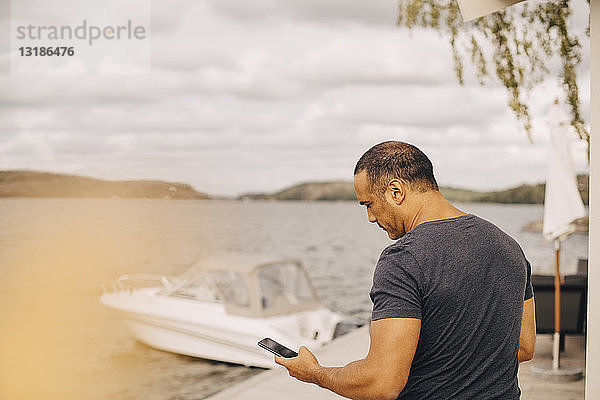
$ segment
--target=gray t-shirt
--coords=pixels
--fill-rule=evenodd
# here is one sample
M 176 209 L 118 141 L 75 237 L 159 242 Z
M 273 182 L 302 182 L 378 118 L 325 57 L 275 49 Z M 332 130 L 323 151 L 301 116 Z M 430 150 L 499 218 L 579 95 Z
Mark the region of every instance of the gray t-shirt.
M 494 399 L 511 400 L 520 398 L 517 375 L 518 369 L 518 352 L 522 315 L 523 301 L 534 296 L 530 281 L 531 267 L 517 242 L 491 223 L 471 214 L 458 217 L 421 223 L 383 251 L 375 269 L 372 289 L 370 295 L 373 302 L 372 319 L 397 318 L 421 318 L 421 333 L 407 383 L 398 399 L 483 400 Z

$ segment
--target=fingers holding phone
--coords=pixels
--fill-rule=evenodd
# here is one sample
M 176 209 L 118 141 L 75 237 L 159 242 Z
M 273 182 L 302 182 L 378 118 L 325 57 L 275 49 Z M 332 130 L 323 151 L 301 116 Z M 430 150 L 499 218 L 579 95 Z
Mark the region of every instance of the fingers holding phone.
M 318 379 L 318 373 L 322 368 L 314 354 L 304 346 L 300 348 L 298 353 L 269 338 L 265 338 L 257 343 L 260 347 L 275 354 L 275 362 L 280 365 L 284 366 L 288 371 L 291 376 L 299 380 L 310 383 L 317 383 Z
M 275 357 L 275 362 L 280 365 L 284 366 L 288 371 L 289 375 L 301 381 L 311 383 L 318 383 L 319 372 L 324 368 L 319 363 L 317 359 L 311 351 L 303 346 L 299 349 L 298 356 L 293 358 Z

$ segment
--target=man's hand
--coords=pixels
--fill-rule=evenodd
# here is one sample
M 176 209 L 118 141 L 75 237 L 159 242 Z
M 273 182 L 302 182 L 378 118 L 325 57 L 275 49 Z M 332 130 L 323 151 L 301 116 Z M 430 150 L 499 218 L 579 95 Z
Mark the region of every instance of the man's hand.
M 312 352 L 309 351 L 306 347 L 302 346 L 299 350 L 297 357 L 287 358 L 275 356 L 275 362 L 280 365 L 284 366 L 288 371 L 290 376 L 302 381 L 305 382 L 318 384 L 320 375 L 323 371 L 323 367 L 319 363 L 317 359 Z
M 287 358 L 275 357 L 275 362 L 285 367 L 291 376 L 305 382 L 316 384 L 347 398 L 369 400 L 396 399 L 406 384 L 412 362 L 417 346 L 420 334 L 421 323 L 420 319 L 408 318 L 390 318 L 371 321 L 370 337 L 371 337 L 369 352 L 365 358 L 350 363 L 342 367 L 322 367 L 313 354 L 305 347 L 301 347 L 298 356 L 293 358 Z

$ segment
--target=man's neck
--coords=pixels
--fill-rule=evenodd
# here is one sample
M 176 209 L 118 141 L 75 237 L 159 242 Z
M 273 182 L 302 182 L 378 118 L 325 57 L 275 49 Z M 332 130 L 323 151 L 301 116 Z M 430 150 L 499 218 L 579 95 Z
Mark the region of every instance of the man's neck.
M 466 213 L 458 209 L 448 202 L 440 192 L 434 191 L 419 194 L 419 200 L 418 205 L 412 219 L 409 221 L 407 232 L 411 230 L 418 225 L 425 222 L 454 218 L 459 216 L 466 215 Z

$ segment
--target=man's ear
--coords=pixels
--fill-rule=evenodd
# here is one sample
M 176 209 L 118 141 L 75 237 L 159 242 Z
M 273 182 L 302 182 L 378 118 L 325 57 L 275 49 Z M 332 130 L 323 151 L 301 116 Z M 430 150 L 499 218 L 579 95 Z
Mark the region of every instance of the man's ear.
M 391 196 L 391 200 L 398 205 L 402 204 L 406 196 L 406 183 L 399 179 L 392 179 L 388 184 L 387 188 Z

